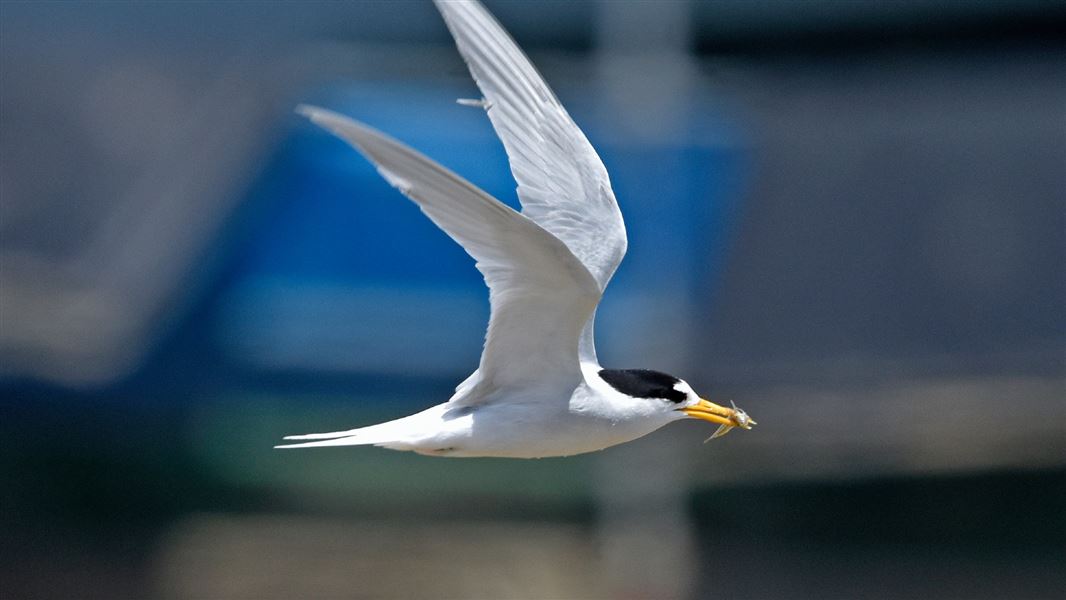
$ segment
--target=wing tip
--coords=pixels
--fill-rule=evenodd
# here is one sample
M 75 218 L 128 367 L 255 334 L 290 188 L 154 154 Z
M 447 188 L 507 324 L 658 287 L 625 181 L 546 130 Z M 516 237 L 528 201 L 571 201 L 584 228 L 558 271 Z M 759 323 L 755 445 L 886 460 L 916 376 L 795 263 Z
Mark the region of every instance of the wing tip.
M 294 112 L 306 118 L 315 124 L 326 128 L 331 123 L 335 123 L 341 120 L 349 120 L 348 118 L 336 112 L 323 108 L 309 104 L 301 103 L 294 108 Z
M 385 140 L 393 144 L 398 143 L 382 132 L 362 122 L 337 112 L 312 105 L 300 103 L 294 108 L 294 112 L 309 119 L 314 124 L 332 133 L 339 138 L 344 139 L 361 147 L 361 142 L 365 142 L 369 138 Z

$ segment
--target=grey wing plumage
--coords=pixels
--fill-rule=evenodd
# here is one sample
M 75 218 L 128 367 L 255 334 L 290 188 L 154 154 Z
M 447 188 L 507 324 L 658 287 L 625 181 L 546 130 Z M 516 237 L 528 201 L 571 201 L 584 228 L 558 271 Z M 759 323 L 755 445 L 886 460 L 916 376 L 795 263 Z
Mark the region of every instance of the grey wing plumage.
M 426 215 L 474 258 L 490 291 L 491 316 L 481 361 L 475 376 L 465 381 L 468 402 L 477 402 L 493 389 L 576 380 L 580 375 L 578 348 L 580 335 L 601 296 L 598 284 L 563 242 L 534 222 L 417 151 L 363 124 L 328 110 L 304 106 L 298 110 L 316 123 L 351 144 L 373 162 L 385 179 L 417 204 Z
M 625 228 L 606 170 L 596 152 L 525 55 L 500 25 L 478 2 L 435 0 L 459 49 L 484 97 L 487 113 L 506 150 L 524 214 L 564 242 L 595 278 L 602 290 L 607 284 L 625 253 L 627 244 Z

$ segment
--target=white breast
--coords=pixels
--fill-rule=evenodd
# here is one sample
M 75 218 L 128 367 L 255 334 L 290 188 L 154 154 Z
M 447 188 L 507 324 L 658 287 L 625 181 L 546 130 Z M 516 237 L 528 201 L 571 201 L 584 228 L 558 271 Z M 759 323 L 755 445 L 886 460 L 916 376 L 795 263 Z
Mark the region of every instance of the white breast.
M 683 416 L 663 401 L 629 397 L 615 391 L 596 377 L 587 379 L 571 391 L 568 399 L 565 392 L 545 390 L 523 390 L 521 397 L 510 397 L 504 402 L 492 402 L 466 407 L 440 405 L 408 418 L 409 436 L 404 442 L 386 446 L 433 455 L 531 458 L 572 455 L 599 450 L 641 437 Z

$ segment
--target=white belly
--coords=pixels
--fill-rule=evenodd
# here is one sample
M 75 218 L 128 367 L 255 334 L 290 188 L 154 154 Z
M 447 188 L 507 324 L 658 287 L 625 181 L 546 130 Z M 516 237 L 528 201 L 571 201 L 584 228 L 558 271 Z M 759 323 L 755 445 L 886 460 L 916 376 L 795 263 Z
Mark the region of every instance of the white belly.
M 541 398 L 512 399 L 457 409 L 447 404 L 437 406 L 409 418 L 412 436 L 396 444 L 380 444 L 387 447 L 438 456 L 535 458 L 572 455 L 595 451 L 642 437 L 678 418 L 660 411 L 641 410 L 648 406 L 646 399 L 635 400 L 632 406 L 618 406 L 617 402 L 605 403 L 583 385 L 573 392 L 570 398 L 545 399 Z

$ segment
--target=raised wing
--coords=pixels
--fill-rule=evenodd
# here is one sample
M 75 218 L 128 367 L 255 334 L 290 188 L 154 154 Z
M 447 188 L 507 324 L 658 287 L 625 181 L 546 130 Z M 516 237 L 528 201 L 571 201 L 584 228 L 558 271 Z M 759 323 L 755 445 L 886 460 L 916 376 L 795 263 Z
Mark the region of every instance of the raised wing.
M 298 111 L 356 148 L 373 163 L 384 178 L 414 202 L 438 226 L 474 258 L 490 291 L 491 316 L 484 348 L 476 378 L 477 393 L 463 395 L 475 402 L 495 389 L 556 381 L 575 381 L 580 376 L 578 354 L 579 335 L 601 297 L 599 286 L 582 264 L 560 240 L 535 223 L 447 169 L 409 147 L 365 125 L 336 113 L 315 107 L 301 106 Z
M 487 113 L 506 150 L 524 214 L 563 241 L 594 277 L 602 290 L 607 284 L 625 253 L 627 245 L 625 227 L 604 166 L 591 145 L 522 51 L 493 17 L 476 1 L 434 0 L 485 98 Z

